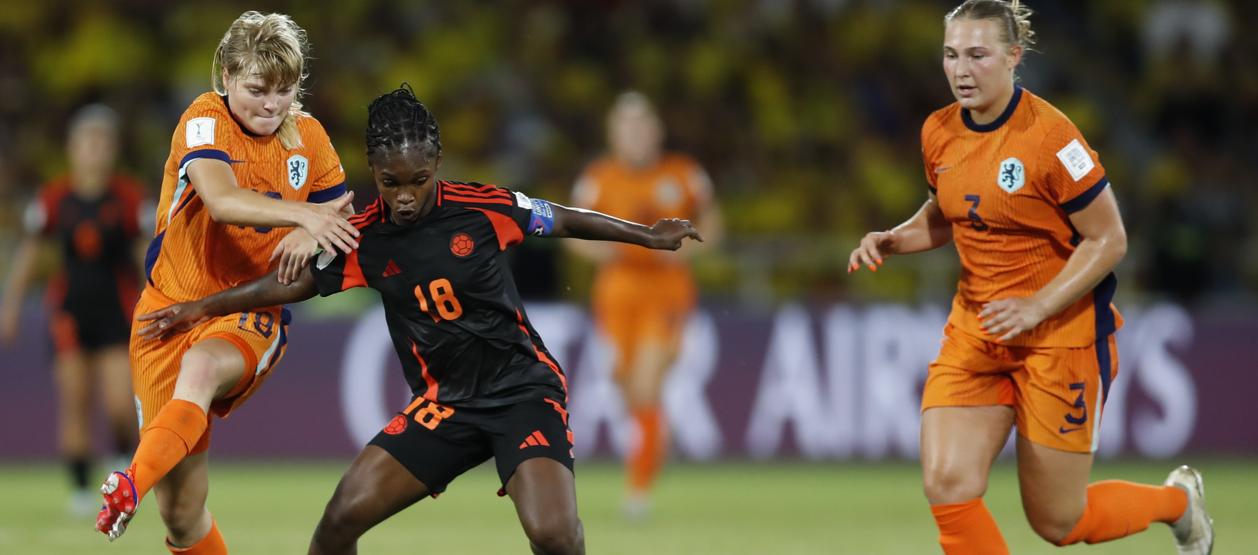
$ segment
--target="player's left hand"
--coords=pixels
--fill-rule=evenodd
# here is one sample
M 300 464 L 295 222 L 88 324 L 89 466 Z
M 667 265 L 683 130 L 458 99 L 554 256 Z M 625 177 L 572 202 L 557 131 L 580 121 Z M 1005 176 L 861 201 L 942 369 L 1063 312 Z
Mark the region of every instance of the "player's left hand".
M 689 220 L 671 218 L 658 220 L 649 230 L 650 242 L 647 246 L 654 249 L 669 250 L 676 250 L 681 247 L 683 239 L 688 237 L 703 243 L 703 239 Z
M 136 332 L 145 339 L 163 339 L 188 330 L 200 323 L 209 320 L 201 303 L 197 301 L 175 304 L 156 311 L 138 316 L 137 320 L 151 322 Z
M 297 280 L 310 259 L 316 254 L 320 246 L 317 240 L 303 229 L 299 228 L 293 230 L 279 242 L 271 254 L 269 262 L 272 263 L 279 259 L 277 274 L 278 281 L 282 284 L 287 285 Z
M 1039 303 L 1030 297 L 1012 297 L 989 302 L 985 304 L 979 314 L 979 319 L 984 330 L 991 335 L 998 336 L 998 341 L 1006 341 L 1034 328 L 1048 316 Z

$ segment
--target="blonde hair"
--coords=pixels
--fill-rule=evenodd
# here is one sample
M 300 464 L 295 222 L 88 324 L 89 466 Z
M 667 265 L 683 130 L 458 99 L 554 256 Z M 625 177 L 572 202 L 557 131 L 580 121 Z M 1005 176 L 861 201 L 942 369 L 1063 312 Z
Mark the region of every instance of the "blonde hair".
M 255 74 L 271 85 L 293 85 L 296 89 L 293 102 L 275 134 L 286 149 L 298 148 L 302 143 L 296 120 L 302 113 L 300 99 L 302 93 L 301 84 L 306 76 L 305 65 L 308 49 L 305 31 L 287 15 L 274 13 L 264 15 L 256 11 L 246 11 L 232 23 L 220 41 L 214 55 L 212 66 L 212 84 L 215 92 L 223 96 L 228 92 L 223 77 L 224 70 L 235 79 Z
M 1031 27 L 1030 16 L 1034 13 L 1018 0 L 967 0 L 945 15 L 945 24 L 957 18 L 975 20 L 993 19 L 999 21 L 1003 40 L 1006 44 L 1020 46 L 1026 50 L 1035 44 L 1035 33 Z

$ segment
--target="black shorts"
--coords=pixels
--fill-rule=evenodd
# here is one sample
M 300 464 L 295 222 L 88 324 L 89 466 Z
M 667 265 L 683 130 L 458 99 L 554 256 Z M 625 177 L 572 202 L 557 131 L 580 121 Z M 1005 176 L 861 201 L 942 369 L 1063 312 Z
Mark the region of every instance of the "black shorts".
M 95 351 L 108 347 L 128 345 L 130 337 L 130 321 L 122 310 L 111 310 L 112 306 L 96 310 L 74 310 L 62 309 L 53 311 L 50 318 L 50 329 L 54 350 L 59 353 L 79 351 Z
M 573 471 L 572 433 L 568 427 L 567 411 L 562 396 L 540 391 L 538 395 L 513 404 L 487 408 L 459 408 L 444 406 L 418 397 L 402 412 L 397 415 L 368 444 L 381 447 L 400 462 L 435 495 L 441 493 L 459 475 L 493 457 L 503 489 L 498 493 L 505 496 L 505 486 L 519 465 L 526 460 L 537 457 L 551 458 Z

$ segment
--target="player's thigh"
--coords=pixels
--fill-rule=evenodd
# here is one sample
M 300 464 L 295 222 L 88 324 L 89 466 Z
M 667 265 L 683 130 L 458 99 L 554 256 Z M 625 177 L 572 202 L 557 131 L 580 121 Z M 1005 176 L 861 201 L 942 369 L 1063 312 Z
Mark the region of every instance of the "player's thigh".
M 130 368 L 127 350 L 124 344 L 115 344 L 100 349 L 93 354 L 93 361 L 98 369 L 96 384 L 99 389 L 108 412 L 114 418 L 124 418 L 133 421 L 135 417 Z
M 921 461 L 926 495 L 932 504 L 964 502 L 983 495 L 986 491 L 987 479 L 993 462 L 1007 441 L 1014 422 L 1014 411 L 1010 406 L 992 405 L 988 406 L 958 406 L 929 408 L 923 412 L 921 426 Z
M 617 279 L 607 283 L 597 284 L 593 293 L 591 307 L 596 328 L 612 349 L 617 373 L 626 372 L 633 359 L 636 350 L 641 312 L 640 297 L 634 288 L 621 285 Z
M 577 535 L 579 524 L 576 501 L 572 442 L 573 436 L 568 424 L 568 413 L 561 394 L 555 392 L 521 401 L 498 412 L 487 430 L 493 439 L 495 461 L 504 492 L 511 497 L 522 525 L 531 539 L 548 538 L 553 541 Z
M 519 521 L 531 540 L 538 537 L 571 537 L 580 535 L 580 526 L 575 489 L 575 478 L 571 469 L 559 461 L 545 457 L 534 457 L 521 462 L 505 486 L 505 490 L 513 502 Z
M 380 446 L 369 444 L 362 450 L 342 477 L 326 507 L 322 521 L 340 528 L 350 528 L 359 533 L 363 532 L 429 495 L 428 487 L 422 482 L 394 456 Z
M 1017 451 L 1018 473 L 1023 507 L 1029 522 L 1035 531 L 1050 541 L 1056 541 L 1065 537 L 1081 517 L 1087 502 L 1086 492 L 1093 461 L 1092 453 L 1069 452 L 1035 443 L 1020 434 L 1017 439 Z
M 245 375 L 246 360 L 238 346 L 234 343 L 221 336 L 214 336 L 202 340 L 192 345 L 183 356 L 179 376 L 176 381 L 174 397 L 184 399 L 205 400 L 203 408 L 208 409 L 208 405 L 211 400 L 220 398 L 236 387 Z
M 85 411 L 90 407 L 91 375 L 87 357 L 83 351 L 79 350 L 57 352 L 55 357 L 53 371 L 58 394 L 63 411 Z

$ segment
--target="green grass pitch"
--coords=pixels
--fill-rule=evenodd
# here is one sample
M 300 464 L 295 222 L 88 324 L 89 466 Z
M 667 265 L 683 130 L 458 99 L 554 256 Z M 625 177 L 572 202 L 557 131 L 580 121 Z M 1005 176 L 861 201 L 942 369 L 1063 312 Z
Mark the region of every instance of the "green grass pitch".
M 917 466 L 903 462 L 882 464 L 764 463 L 676 464 L 666 468 L 650 519 L 639 523 L 624 522 L 619 511 L 622 480 L 619 467 L 606 462 L 578 465 L 578 496 L 590 554 L 850 553 L 855 554 L 938 554 L 933 523 L 920 490 Z M 210 505 L 234 555 L 304 553 L 313 527 L 347 462 L 234 462 L 212 461 Z M 126 535 L 113 545 L 92 530 L 91 519 L 72 519 L 65 513 L 67 485 L 60 464 L 0 464 L 0 491 L 6 495 L 0 510 L 0 554 L 163 554 L 163 529 L 152 504 L 144 504 Z M 361 553 L 527 553 L 527 548 L 509 500 L 495 498 L 496 478 L 491 466 L 482 466 L 456 481 L 439 500 L 424 500 L 368 533 L 360 544 Z M 1217 524 L 1216 554 L 1258 553 L 1258 500 L 1258 460 L 1195 460 L 1205 476 L 1208 503 Z M 1012 464 L 1000 463 L 991 480 L 987 501 L 1015 554 L 1062 553 L 1034 536 L 1022 516 Z M 1069 548 L 1064 552 L 1095 554 L 1172 554 L 1174 549 L 1169 530 L 1156 523 L 1148 532 L 1118 542 Z M 1094 472 L 1095 479 L 1116 478 L 1160 484 L 1172 462 L 1100 462 Z

